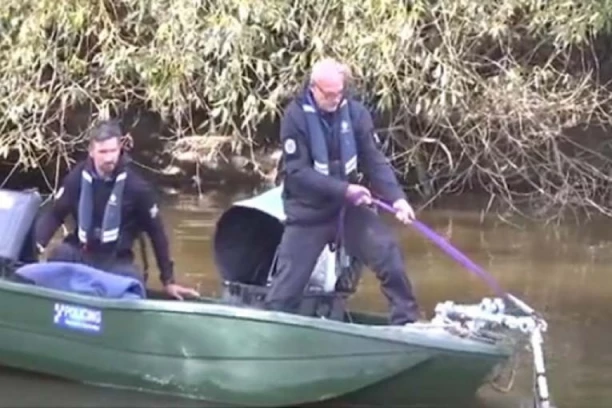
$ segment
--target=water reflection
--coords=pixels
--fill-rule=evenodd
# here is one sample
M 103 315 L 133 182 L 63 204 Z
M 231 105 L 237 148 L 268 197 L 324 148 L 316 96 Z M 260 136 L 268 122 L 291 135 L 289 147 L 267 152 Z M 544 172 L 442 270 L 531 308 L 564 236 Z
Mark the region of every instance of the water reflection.
M 578 408 L 612 407 L 612 391 L 605 386 L 612 383 L 612 355 L 608 347 L 611 329 L 612 308 L 608 307 L 612 283 L 608 266 L 612 257 L 612 233 L 606 220 L 598 220 L 580 227 L 566 226 L 555 228 L 529 227 L 517 228 L 492 219 L 480 224 L 480 214 L 471 211 L 429 211 L 420 218 L 449 240 L 470 258 L 495 275 L 503 286 L 546 314 L 551 326 L 546 345 L 550 386 L 559 407 Z M 200 197 L 183 197 L 170 199 L 164 210 L 178 273 L 181 280 L 197 287 L 203 294 L 216 295 L 219 280 L 215 274 L 211 248 L 211 235 L 217 215 L 234 200 L 249 194 L 244 192 L 232 194 L 218 193 Z M 203 406 L 198 402 L 184 401 L 123 391 L 114 391 L 63 382 L 34 375 L 5 370 L 0 374 L 2 379 L 0 406 L 41 407 L 62 406 L 73 407 Z M 398 227 L 396 231 L 405 249 L 408 270 L 423 306 L 430 310 L 437 302 L 449 299 L 460 301 L 474 301 L 491 294 L 487 287 L 413 229 Z M 487 408 L 528 407 L 522 397 L 529 394 L 531 375 L 528 358 L 523 358 L 512 390 L 507 395 L 485 389 L 478 405 Z M 365 308 L 383 311 L 386 306 L 373 276 L 366 273 L 360 291 L 352 304 Z M 152 286 L 158 286 L 153 255 L 149 253 Z

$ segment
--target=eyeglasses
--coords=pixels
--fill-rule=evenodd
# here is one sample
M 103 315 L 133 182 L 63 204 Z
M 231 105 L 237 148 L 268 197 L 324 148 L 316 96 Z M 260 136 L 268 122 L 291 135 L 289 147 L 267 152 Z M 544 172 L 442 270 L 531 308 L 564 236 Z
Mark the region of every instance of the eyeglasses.
M 332 100 L 338 99 L 342 97 L 344 90 L 345 89 L 341 89 L 338 91 L 327 91 L 320 87 L 318 84 L 314 83 L 313 85 L 321 94 L 325 99 Z

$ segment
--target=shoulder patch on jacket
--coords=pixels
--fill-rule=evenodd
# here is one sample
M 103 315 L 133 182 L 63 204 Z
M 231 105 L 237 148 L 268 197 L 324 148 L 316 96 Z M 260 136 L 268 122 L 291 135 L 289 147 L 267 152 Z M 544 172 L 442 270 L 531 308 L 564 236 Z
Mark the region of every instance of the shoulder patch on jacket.
M 296 141 L 292 138 L 288 138 L 284 141 L 283 146 L 283 150 L 285 154 L 290 155 L 295 155 L 297 152 L 297 145 Z

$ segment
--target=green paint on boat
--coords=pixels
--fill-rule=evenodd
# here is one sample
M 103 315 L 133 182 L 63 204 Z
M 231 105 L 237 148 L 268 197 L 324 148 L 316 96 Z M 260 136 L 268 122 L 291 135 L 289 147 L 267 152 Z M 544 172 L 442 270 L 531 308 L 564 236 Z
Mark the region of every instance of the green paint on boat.
M 160 393 L 236 407 L 286 407 L 322 403 L 344 403 L 383 404 L 387 407 L 412 405 L 455 406 L 461 401 L 468 401 L 498 366 L 505 363 L 523 345 L 525 338 L 507 332 L 489 333 L 496 336 L 464 337 L 432 324 L 416 324 L 403 327 L 387 325 L 387 316 L 348 311 L 342 301 L 352 293 L 309 293 L 309 305 L 301 309 L 304 315 L 259 310 L 258 294 L 265 293 L 265 285 L 226 281 L 224 297 L 179 301 L 167 299 L 159 292 L 149 291 L 147 299 L 110 299 L 54 290 L 13 280 L 14 266 L 7 262 L 0 284 L 0 364 L 96 385 Z M 227 215 L 238 207 L 260 214 L 252 219 L 282 222 L 282 214 L 256 200 L 238 203 L 221 218 L 228 229 L 231 222 Z M 0 224 L 20 209 L 0 210 Z M 264 197 L 278 204 L 277 189 Z M 230 264 L 219 257 L 218 263 L 227 273 Z M 253 239 L 247 227 L 242 229 L 244 239 Z M 278 233 L 280 224 L 271 227 Z

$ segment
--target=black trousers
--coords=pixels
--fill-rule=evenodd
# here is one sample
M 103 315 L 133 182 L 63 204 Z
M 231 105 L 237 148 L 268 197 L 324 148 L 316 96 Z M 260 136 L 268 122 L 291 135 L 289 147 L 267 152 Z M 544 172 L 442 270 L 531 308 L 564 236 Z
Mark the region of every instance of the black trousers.
M 131 259 L 111 258 L 109 256 L 92 254 L 88 254 L 84 252 L 76 246 L 67 242 L 63 242 L 52 250 L 47 261 L 71 262 L 87 264 L 92 267 L 108 272 L 137 279 L 145 284 L 143 277 L 138 268 Z
M 343 242 L 349 255 L 353 256 L 370 269 L 374 271 L 380 283 L 382 292 L 389 303 L 391 324 L 404 324 L 416 321 L 419 317 L 418 305 L 410 282 L 405 273 L 405 264 L 400 247 L 391 230 L 378 216 L 375 212 L 366 207 L 349 206 L 345 211 L 343 226 Z M 273 278 L 266 300 L 266 309 L 294 313 L 299 306 L 302 295 L 308 283 L 319 255 L 327 243 L 334 240 L 338 229 L 338 221 L 316 225 L 286 225 L 279 247 L 276 274 Z

